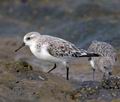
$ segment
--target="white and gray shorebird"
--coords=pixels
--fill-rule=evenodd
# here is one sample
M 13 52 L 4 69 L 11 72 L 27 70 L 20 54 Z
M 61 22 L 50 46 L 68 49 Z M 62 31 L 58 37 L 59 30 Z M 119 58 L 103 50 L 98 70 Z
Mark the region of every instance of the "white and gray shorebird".
M 97 57 L 100 55 L 93 53 L 88 53 L 87 51 L 80 49 L 79 49 L 73 44 L 67 41 L 60 38 L 47 35 L 41 35 L 40 33 L 36 32 L 30 32 L 28 33 L 24 36 L 23 43 L 19 48 L 14 51 L 16 52 L 24 46 L 26 45 L 29 46 L 29 47 L 31 51 L 37 58 L 42 60 L 45 61 L 51 62 L 54 63 L 54 67 L 47 72 L 49 73 L 56 68 L 58 63 L 62 63 L 66 68 L 67 72 L 66 75 L 66 79 L 69 80 L 69 62 L 75 59 L 75 58 L 84 57 Z
M 93 57 L 91 58 L 90 56 L 89 60 L 93 70 L 93 80 L 94 78 L 94 73 L 96 69 L 100 70 L 103 74 L 104 76 L 108 78 L 112 73 L 112 70 L 115 63 L 117 59 L 117 56 L 115 48 L 111 45 L 109 43 L 98 41 L 95 40 L 94 42 L 93 40 L 87 51 L 90 52 L 91 52 L 101 55 L 100 57 L 95 57 L 97 58 Z

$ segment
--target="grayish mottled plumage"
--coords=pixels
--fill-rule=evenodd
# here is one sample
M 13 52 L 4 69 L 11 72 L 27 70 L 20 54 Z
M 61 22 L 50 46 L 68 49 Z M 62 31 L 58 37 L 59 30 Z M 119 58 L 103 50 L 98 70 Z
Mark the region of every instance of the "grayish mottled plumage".
M 115 63 L 117 59 L 116 51 L 113 47 L 113 46 L 105 42 L 96 41 L 92 41 L 92 43 L 89 47 L 87 51 L 90 52 L 96 53 L 102 56 L 100 57 L 96 57 L 98 58 L 93 57 L 89 59 L 90 61 L 91 67 L 92 65 L 93 70 L 97 69 L 101 71 L 102 73 L 103 71 L 103 73 L 107 78 L 112 72 L 113 65 L 115 64 Z
M 67 41 L 60 38 L 47 35 L 41 35 L 40 33 L 36 32 L 29 32 L 31 33 L 27 33 L 24 37 L 23 42 L 24 40 L 24 44 L 21 46 L 25 45 L 29 46 L 30 49 L 33 54 L 39 59 L 46 61 L 55 63 L 55 65 L 51 70 L 47 71 L 50 72 L 54 69 L 56 68 L 56 64 L 59 63 L 61 63 L 66 67 L 67 71 L 67 80 L 68 78 L 68 73 L 69 69 L 68 64 L 70 60 L 75 58 L 82 57 L 93 57 L 98 56 L 98 54 L 90 53 L 87 52 L 87 51 L 80 49 L 79 49 L 73 44 Z M 21 47 L 16 50 L 16 51 L 20 49 Z

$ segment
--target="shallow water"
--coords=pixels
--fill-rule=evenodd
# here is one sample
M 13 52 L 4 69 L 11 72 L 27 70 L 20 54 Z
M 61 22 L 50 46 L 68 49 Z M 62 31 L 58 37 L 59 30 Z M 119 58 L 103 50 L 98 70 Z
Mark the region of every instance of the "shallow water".
M 59 2 L 51 1 L 46 2 L 42 0 L 31 1 L 25 0 L 25 3 L 21 0 L 16 1 L 12 2 L 7 0 L 3 1 L 0 2 L 0 36 L 15 36 L 13 37 L 19 36 L 23 37 L 27 32 L 34 31 L 38 31 L 42 34 L 46 34 L 55 36 L 63 38 L 70 41 L 74 43 L 78 46 L 83 48 L 87 48 L 87 47 L 93 39 L 94 40 L 106 41 L 110 43 L 117 48 L 120 48 L 120 44 L 119 46 L 120 40 L 120 24 L 120 14 L 119 16 L 120 8 L 119 6 L 120 2 L 116 0 L 107 1 L 109 0 L 101 1 L 77 0 L 73 2 L 72 0 L 60 1 Z

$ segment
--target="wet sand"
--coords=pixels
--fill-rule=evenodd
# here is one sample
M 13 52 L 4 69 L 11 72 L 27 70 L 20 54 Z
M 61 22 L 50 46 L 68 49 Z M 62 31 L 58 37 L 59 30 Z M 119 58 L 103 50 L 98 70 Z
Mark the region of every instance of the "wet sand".
M 68 81 L 65 80 L 65 70 L 66 69 L 61 66 L 60 66 L 51 73 L 49 74 L 46 73 L 48 69 L 52 67 L 52 64 L 46 63 L 41 62 L 34 57 L 31 53 L 27 47 L 23 48 L 19 52 L 15 53 L 14 51 L 20 44 L 20 39 L 11 38 L 7 38 L 3 37 L 5 38 L 0 38 L 0 44 L 1 42 L 0 51 L 0 102 L 53 102 L 84 102 L 82 101 L 89 102 L 119 102 L 120 96 L 120 79 L 115 76 L 115 78 L 110 79 L 110 81 L 101 79 L 103 78 L 100 72 L 96 72 L 96 76 L 95 81 L 93 81 L 92 76 L 92 71 L 90 67 L 89 63 L 86 58 L 82 59 L 75 63 L 70 66 L 70 80 Z M 113 71 L 114 75 L 120 76 L 120 52 L 118 52 L 118 60 L 116 65 L 115 66 Z

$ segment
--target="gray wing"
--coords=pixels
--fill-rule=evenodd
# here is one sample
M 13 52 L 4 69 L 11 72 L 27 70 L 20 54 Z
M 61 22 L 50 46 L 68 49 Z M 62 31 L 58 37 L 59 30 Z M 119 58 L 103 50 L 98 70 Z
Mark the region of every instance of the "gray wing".
M 75 45 L 70 43 L 71 42 L 67 42 L 62 40 L 54 40 L 56 41 L 51 41 L 49 44 L 48 50 L 51 55 L 57 57 L 68 57 L 66 56 L 72 57 L 77 55 L 74 53 L 80 53 L 80 50 L 78 48 L 77 49 Z
M 93 54 L 86 53 L 88 52 L 82 49 L 79 49 L 73 44 L 65 40 L 55 37 L 47 36 L 47 42 L 49 42 L 48 45 L 49 43 L 48 50 L 48 51 L 52 56 L 57 57 L 89 57 L 90 56 L 91 58 L 91 54 L 93 56 L 97 56 L 96 55 L 92 53 Z
M 102 56 L 108 56 L 114 59 L 118 59 L 116 58 L 117 56 L 116 55 L 116 51 L 113 46 L 108 43 L 104 42 L 97 41 L 93 41 L 91 45 L 89 47 L 87 51 L 90 52 L 92 52 L 98 54 Z

